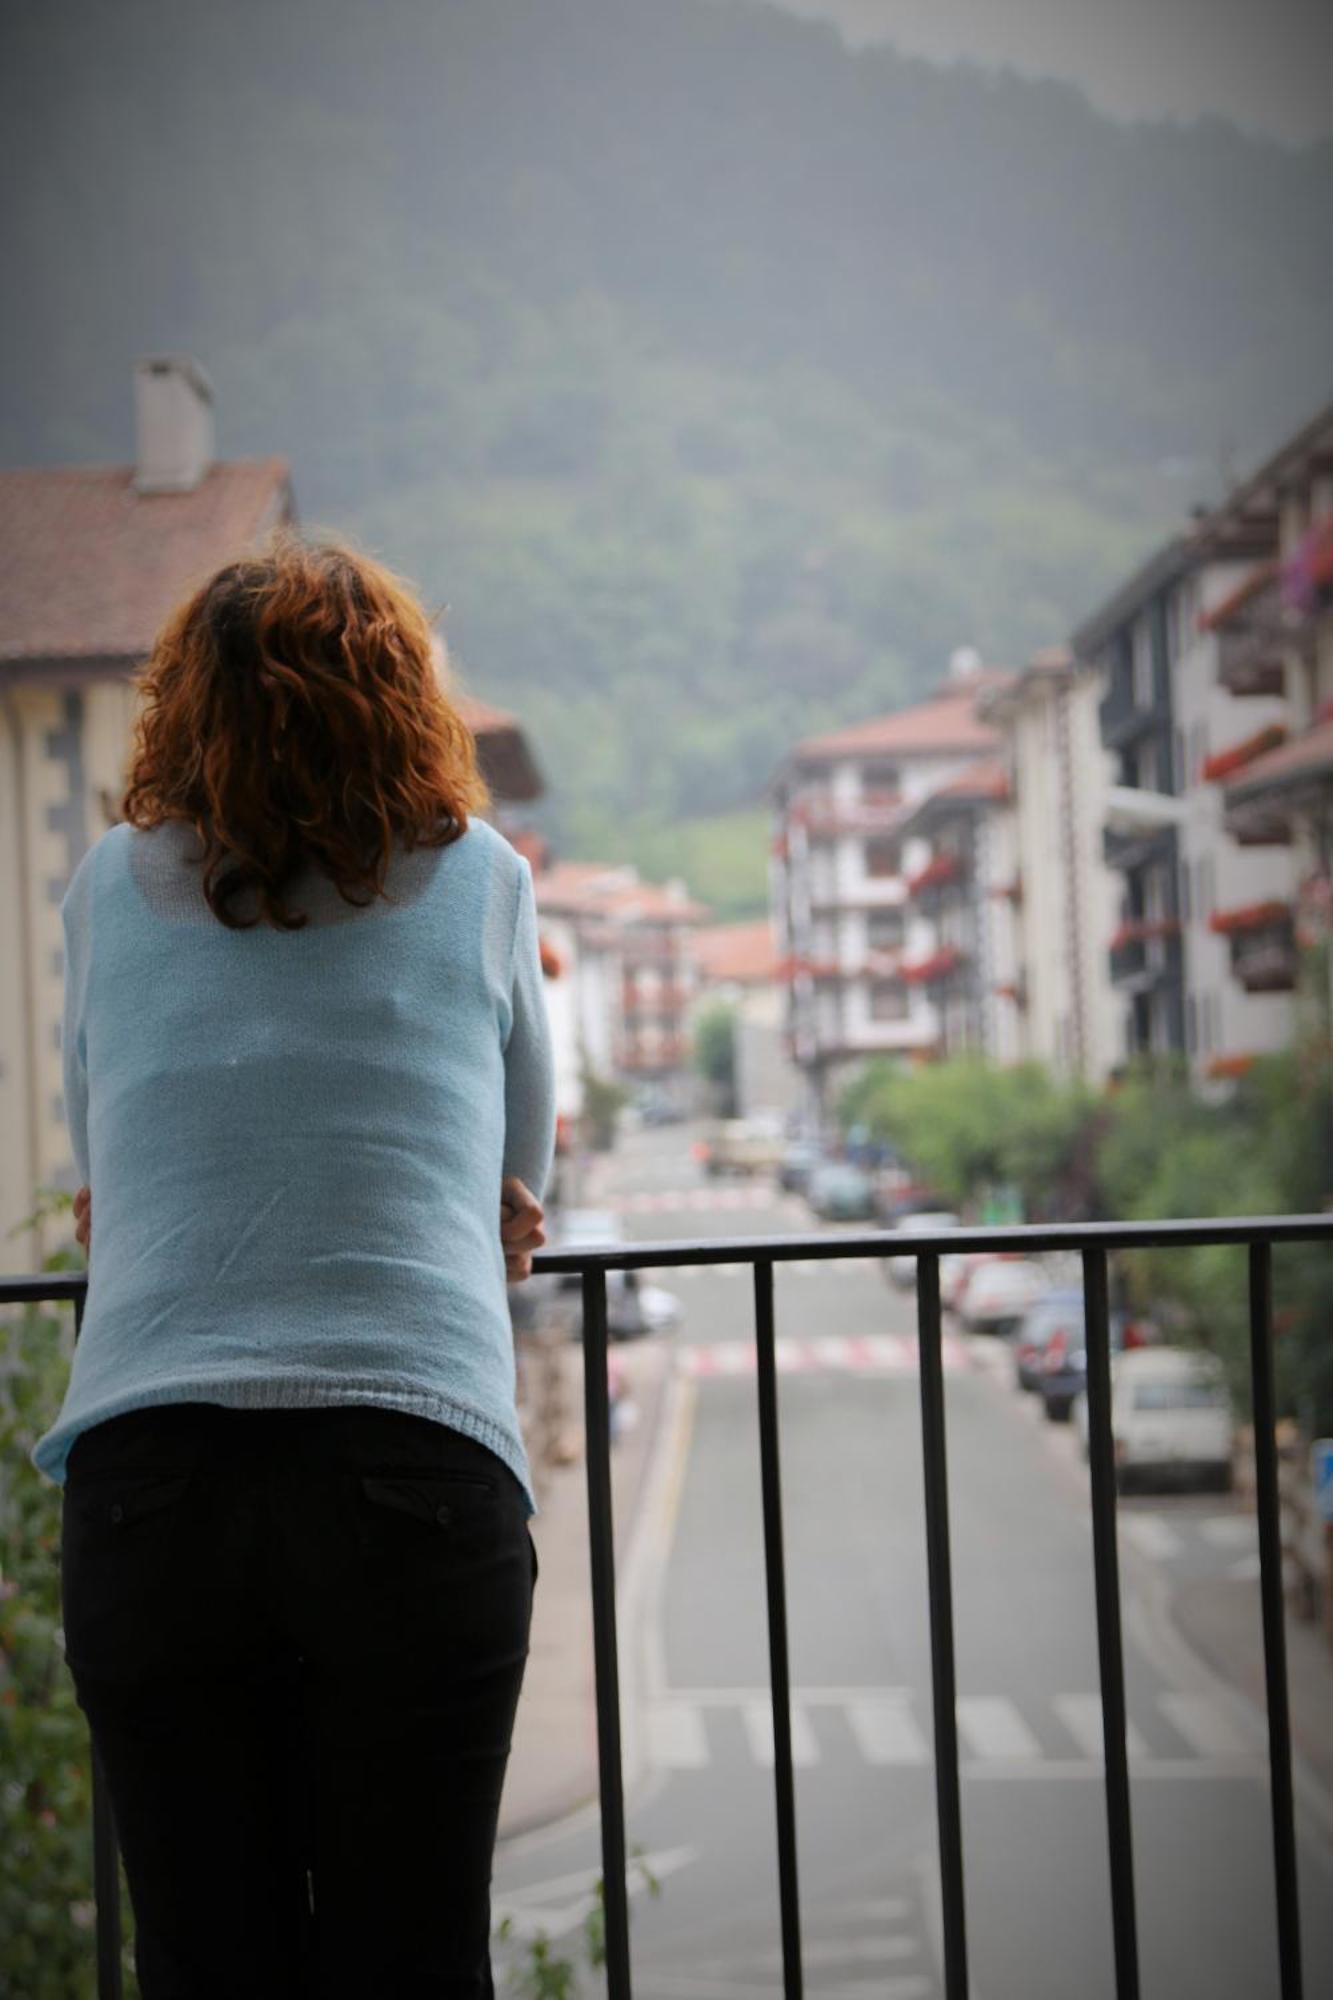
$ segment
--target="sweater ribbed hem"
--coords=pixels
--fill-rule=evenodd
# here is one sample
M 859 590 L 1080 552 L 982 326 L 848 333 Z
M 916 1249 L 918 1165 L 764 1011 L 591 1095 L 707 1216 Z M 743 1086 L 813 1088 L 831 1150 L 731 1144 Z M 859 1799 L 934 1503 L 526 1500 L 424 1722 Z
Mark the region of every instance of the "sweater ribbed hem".
M 348 1407 L 382 1408 L 425 1418 L 469 1437 L 492 1451 L 512 1471 L 522 1490 L 530 1519 L 538 1513 L 526 1451 L 520 1438 L 470 1406 L 429 1390 L 396 1388 L 357 1390 L 331 1383 L 274 1379 L 179 1381 L 129 1394 L 83 1413 L 67 1432 L 59 1425 L 40 1440 L 30 1457 L 35 1466 L 63 1487 L 67 1461 L 76 1437 L 105 1421 L 141 1408 L 203 1402 L 234 1409 L 302 1409 Z

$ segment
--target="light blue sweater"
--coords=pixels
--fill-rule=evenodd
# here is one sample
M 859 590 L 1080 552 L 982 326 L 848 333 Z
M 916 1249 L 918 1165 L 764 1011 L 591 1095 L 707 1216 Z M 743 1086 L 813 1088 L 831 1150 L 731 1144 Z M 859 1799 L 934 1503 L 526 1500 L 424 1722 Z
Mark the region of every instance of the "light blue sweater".
M 62 1410 L 32 1457 L 59 1484 L 77 1434 L 126 1410 L 192 1400 L 252 1409 L 367 1404 L 419 1414 L 481 1441 L 512 1469 L 537 1512 L 516 1411 L 514 1353 L 499 1225 L 501 1175 L 516 1174 L 540 1197 L 550 1170 L 554 1128 L 553 1072 L 529 866 L 489 824 L 476 819 L 451 847 L 396 851 L 387 884 L 398 900 L 352 910 L 314 870 L 289 900 L 313 914 L 304 930 L 228 929 L 211 915 L 198 884 L 193 832 L 179 822 L 145 833 L 122 824 L 107 832 L 82 860 L 65 895 L 64 1101 L 78 1172 L 93 1190 L 87 1309 Z

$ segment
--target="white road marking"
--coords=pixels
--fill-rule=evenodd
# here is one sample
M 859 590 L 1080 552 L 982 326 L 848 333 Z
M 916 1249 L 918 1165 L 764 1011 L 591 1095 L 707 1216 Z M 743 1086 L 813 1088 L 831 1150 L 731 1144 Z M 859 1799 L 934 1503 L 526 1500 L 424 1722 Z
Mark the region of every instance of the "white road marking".
M 1097 1694 L 1061 1694 L 1053 1697 L 1053 1708 L 1090 1762 L 1100 1764 L 1103 1757 L 1103 1726 L 1101 1697 Z M 1127 1755 L 1132 1760 L 1146 1760 L 1148 1755 L 1147 1745 L 1133 1723 L 1128 1722 L 1126 1732 Z
M 829 1372 L 908 1375 L 918 1372 L 919 1354 L 916 1338 L 905 1333 L 838 1337 L 830 1336 L 805 1339 L 783 1336 L 774 1339 L 776 1372 L 783 1374 Z M 678 1346 L 679 1365 L 686 1374 L 697 1377 L 748 1375 L 756 1366 L 755 1342 L 746 1338 L 702 1343 L 683 1343 Z M 945 1372 L 962 1372 L 970 1367 L 966 1348 L 956 1337 L 945 1334 L 941 1344 L 941 1361 Z
M 635 1993 L 645 2000 L 775 2000 L 771 1978 L 761 1985 L 746 1977 L 742 1969 L 733 1979 L 725 1974 L 692 1974 L 688 1971 L 648 1969 L 635 1969 Z M 904 1975 L 889 1975 L 871 1980 L 839 1981 L 836 1985 L 823 1988 L 825 2000 L 871 2000 L 932 2000 L 938 1989 L 933 1979 L 916 1973 Z
M 973 1755 L 984 1760 L 1019 1761 L 1040 1759 L 1042 1752 L 1040 1744 L 1012 1701 L 1002 1697 L 967 1696 L 957 1698 L 956 1705 L 958 1730 Z
M 685 1703 L 664 1703 L 653 1706 L 648 1716 L 650 1760 L 657 1768 L 698 1769 L 709 1764 L 710 1751 L 701 1713 L 696 1706 Z
M 765 1700 L 747 1702 L 740 1711 L 754 1760 L 763 1768 L 772 1768 L 774 1763 L 773 1720 L 771 1701 Z M 819 1761 L 819 1746 L 808 1717 L 800 1707 L 793 1702 L 790 1716 L 792 1759 L 794 1767 L 810 1767 Z
M 1191 1693 L 1168 1691 L 1158 1695 L 1158 1704 L 1172 1725 L 1191 1748 L 1203 1758 L 1227 1760 L 1255 1756 L 1261 1747 L 1254 1735 L 1242 1728 L 1237 1718 L 1211 1693 Z
M 1214 1547 L 1228 1551 L 1254 1550 L 1257 1544 L 1257 1520 L 1252 1516 L 1241 1514 L 1228 1514 L 1201 1520 L 1198 1524 L 1200 1535 Z
M 1123 1511 L 1118 1514 L 1117 1529 L 1123 1539 L 1131 1543 L 1144 1555 L 1153 1560 L 1169 1560 L 1183 1554 L 1184 1544 L 1178 1531 L 1154 1513 Z
M 866 1762 L 872 1765 L 923 1765 L 929 1762 L 931 1754 L 926 1738 L 908 1706 L 900 1700 L 853 1700 L 846 1705 L 847 1722 Z
M 956 1702 L 962 1779 L 1099 1779 L 1103 1776 L 1101 1702 L 1097 1694 L 1064 1694 L 1051 1697 L 1051 1705 L 1082 1754 L 1071 1758 L 1048 1754 L 1013 1699 L 1001 1696 L 963 1696 Z M 791 1717 L 793 1764 L 804 1769 L 822 1762 L 821 1746 L 810 1720 L 815 1709 L 840 1710 L 863 1762 L 872 1767 L 928 1767 L 933 1760 L 928 1700 L 903 1688 L 815 1686 L 793 1689 Z M 1187 1756 L 1155 1755 L 1132 1721 L 1127 1728 L 1127 1750 L 1139 1778 L 1261 1779 L 1267 1767 L 1261 1737 L 1222 1699 L 1213 1693 L 1165 1691 L 1157 1696 L 1159 1709 L 1193 1753 Z M 704 1769 L 714 1758 L 704 1716 L 709 1709 L 738 1711 L 752 1758 L 765 1771 L 773 1768 L 772 1707 L 766 1686 L 668 1690 L 647 1712 L 650 1761 L 658 1769 L 685 1771 Z

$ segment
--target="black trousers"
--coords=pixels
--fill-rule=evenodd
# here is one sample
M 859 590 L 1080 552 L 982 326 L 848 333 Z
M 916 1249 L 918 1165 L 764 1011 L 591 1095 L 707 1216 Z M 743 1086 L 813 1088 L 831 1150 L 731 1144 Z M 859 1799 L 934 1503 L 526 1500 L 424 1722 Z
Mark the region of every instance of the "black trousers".
M 490 1884 L 500 1797 L 527 1655 L 536 1560 L 520 1483 L 497 1456 L 471 1438 L 428 1420 L 377 1408 L 236 1411 L 201 1403 L 133 1411 L 83 1433 L 71 1452 L 64 1501 L 62 1581 L 66 1657 L 106 1773 L 136 1920 L 137 1969 L 144 2000 L 396 2000 L 491 1996 Z

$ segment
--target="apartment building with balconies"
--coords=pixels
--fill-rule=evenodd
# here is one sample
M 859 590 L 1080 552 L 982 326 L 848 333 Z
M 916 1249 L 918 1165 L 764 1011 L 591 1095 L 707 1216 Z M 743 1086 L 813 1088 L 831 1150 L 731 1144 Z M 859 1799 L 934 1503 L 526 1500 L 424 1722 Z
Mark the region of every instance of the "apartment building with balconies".
M 907 880 L 931 860 L 931 840 L 907 830 L 907 820 L 928 794 L 997 748 L 997 737 L 975 714 L 976 695 L 997 676 L 964 654 L 940 689 L 924 702 L 798 744 L 775 777 L 770 887 L 781 979 L 786 991 L 786 1048 L 819 1108 L 826 1104 L 831 1081 L 853 1063 L 875 1054 L 922 1060 L 939 1053 L 942 1031 L 939 978 L 910 975 L 935 952 L 936 917 L 913 902 Z
M 938 1055 L 943 1058 L 972 1052 L 999 1064 L 1017 1060 L 1021 1052 L 1021 1017 L 1025 1000 L 1017 949 L 1016 905 L 1020 889 L 1012 783 L 1004 756 L 987 756 L 974 760 L 926 794 L 900 824 L 903 841 L 924 842 L 928 852 L 904 878 L 907 909 L 932 927 L 928 946 L 899 965 L 904 983 L 923 987 L 935 1006 Z
M 573 1077 L 586 1070 L 632 1085 L 652 1085 L 686 1108 L 691 1054 L 689 1023 L 698 979 L 691 944 L 694 929 L 708 914 L 678 879 L 663 885 L 643 882 L 632 865 L 560 860 L 533 870 L 539 918 L 573 971 L 560 1031 L 568 1046 L 558 1059 Z
M 1287 845 L 1289 868 L 1278 891 L 1220 909 L 1216 917 L 1237 978 L 1254 989 L 1293 995 L 1298 989 L 1300 945 L 1329 945 L 1333 931 L 1333 406 L 1314 418 L 1232 494 L 1217 518 L 1223 526 L 1261 514 L 1276 520 L 1275 547 L 1249 568 L 1230 595 L 1212 607 L 1206 621 L 1216 640 L 1218 678 L 1240 692 L 1257 691 L 1284 705 L 1283 720 L 1255 733 L 1248 757 L 1215 767 L 1228 832 L 1237 843 Z M 1325 1033 L 1333 1036 L 1333 978 L 1326 977 L 1318 999 Z
M 1101 1084 L 1122 1057 L 1122 1004 L 1106 973 L 1105 941 L 1114 928 L 1120 885 L 1102 855 L 1102 832 L 1111 761 L 1100 740 L 1097 676 L 1077 670 L 1070 650 L 1057 645 L 1035 654 L 1025 667 L 978 697 L 978 714 L 1001 734 L 1011 785 L 1015 876 L 1004 890 L 1012 912 L 1017 992 L 1015 997 L 1018 1058 L 1041 1061 L 1059 1074 Z
M 1272 508 L 1257 504 L 1227 514 L 1199 514 L 1189 529 L 1158 550 L 1073 637 L 1079 669 L 1098 678 L 1101 741 L 1112 765 L 1104 812 L 1103 854 L 1121 884 L 1114 926 L 1103 947 L 1111 984 L 1123 1003 L 1123 1056 L 1169 1052 L 1183 1056 L 1200 1085 L 1233 1075 L 1240 1059 L 1287 1045 L 1292 1027 L 1290 989 L 1286 982 L 1247 978 L 1225 930 L 1229 914 L 1287 900 L 1291 894 L 1291 851 L 1270 828 L 1243 840 L 1225 824 L 1220 774 L 1253 756 L 1286 727 L 1286 698 L 1264 677 L 1238 678 L 1233 685 L 1221 673 L 1213 610 L 1228 601 L 1255 561 L 1268 559 L 1277 531 Z

